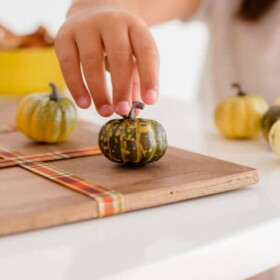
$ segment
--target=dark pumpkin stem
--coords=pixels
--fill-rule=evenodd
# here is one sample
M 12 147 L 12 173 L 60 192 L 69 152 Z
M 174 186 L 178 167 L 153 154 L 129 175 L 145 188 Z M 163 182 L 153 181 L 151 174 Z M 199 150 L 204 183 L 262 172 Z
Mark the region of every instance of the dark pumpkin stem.
M 240 96 L 246 96 L 246 94 L 242 89 L 241 85 L 238 83 L 234 83 L 233 82 L 232 87 L 237 89 L 238 91 L 237 95 Z
M 144 103 L 137 101 L 136 101 L 132 103 L 132 106 L 130 111 L 128 115 L 122 116 L 125 118 L 134 119 L 135 117 L 135 109 L 144 109 L 145 106 Z
M 50 99 L 56 101 L 62 98 L 61 95 L 58 90 L 56 86 L 53 82 L 50 82 L 49 84 L 52 90 L 52 91 L 49 97 Z

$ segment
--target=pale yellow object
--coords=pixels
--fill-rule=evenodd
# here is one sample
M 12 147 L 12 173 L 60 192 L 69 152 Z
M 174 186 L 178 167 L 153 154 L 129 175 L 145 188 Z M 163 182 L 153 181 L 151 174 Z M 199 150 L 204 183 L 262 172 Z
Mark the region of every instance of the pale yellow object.
M 280 97 L 279 97 L 274 101 L 274 105 L 280 105 Z
M 65 85 L 61 72 L 57 58 L 53 47 L 42 47 L 40 48 L 31 48 L 12 50 L 0 50 L 0 75 L 1 79 L 0 88 L 0 95 L 22 95 L 34 92 L 46 92 L 49 88 L 49 82 L 54 82 L 61 91 Z
M 279 157 L 280 157 L 280 120 L 279 120 L 274 123 L 269 132 L 269 136 L 268 137 L 270 146 L 273 152 Z
M 268 105 L 266 101 L 260 96 L 256 95 L 246 95 L 240 96 L 231 97 L 226 100 L 222 102 L 216 107 L 214 115 L 215 123 L 218 128 L 224 136 L 235 139 L 250 138 L 254 137 L 259 133 L 261 125 L 261 120 L 263 116 L 268 109 Z

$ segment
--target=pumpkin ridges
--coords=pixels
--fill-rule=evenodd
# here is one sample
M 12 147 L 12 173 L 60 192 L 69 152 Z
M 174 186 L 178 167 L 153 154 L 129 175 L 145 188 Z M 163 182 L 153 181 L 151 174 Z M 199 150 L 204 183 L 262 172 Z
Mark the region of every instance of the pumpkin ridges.
M 57 110 L 57 104 L 52 104 L 54 105 L 53 107 L 50 100 L 47 100 L 47 101 L 43 109 L 42 107 L 42 110 L 44 110 L 45 116 L 42 129 L 43 130 L 42 135 L 42 141 L 45 140 L 46 142 L 53 143 L 58 136 L 59 135 L 58 130 L 59 132 L 59 121 L 58 123 L 55 119 L 54 113 L 55 114 Z
M 249 110 L 249 114 L 248 115 L 250 116 L 251 124 L 249 134 L 253 136 L 254 136 L 260 131 L 261 125 L 261 121 L 263 116 L 263 112 L 267 111 L 268 107 L 266 103 L 263 100 L 263 99 L 258 96 L 254 95 L 253 95 L 246 97 L 250 99 L 250 102 L 247 103 L 250 104 Z
M 160 154 L 158 154 L 158 157 L 154 160 L 159 160 L 165 153 L 167 149 L 168 146 L 166 145 L 168 145 L 167 138 L 165 131 L 162 125 L 160 124 L 159 123 L 159 127 L 161 131 L 161 133 L 160 134 L 163 139 L 161 142 L 162 144 L 161 150 L 165 151 L 164 152 Z
M 153 121 L 149 121 L 149 125 L 151 129 L 153 132 L 153 139 L 157 139 L 159 135 L 158 134 L 155 126 L 151 124 L 152 122 Z M 156 145 L 158 143 L 154 143 L 156 144 L 154 145 L 153 150 L 149 159 L 149 161 L 152 161 L 155 157 L 156 154 L 158 150 L 158 147 L 160 146 Z
M 123 149 L 121 143 L 122 145 L 123 129 L 123 125 L 122 127 L 121 123 L 117 123 L 116 130 L 118 134 L 118 137 L 114 139 L 117 139 L 117 141 L 115 141 L 115 149 L 117 152 L 115 155 L 116 158 L 115 159 L 116 161 L 120 161 L 122 159 L 123 161 Z
M 155 145 L 154 140 L 154 136 L 151 130 L 150 120 L 143 121 L 145 120 L 141 119 L 138 119 L 139 127 L 139 142 L 141 154 L 141 158 L 139 162 L 139 163 L 146 162 L 150 162 L 152 153 Z M 152 150 L 151 152 L 148 150 Z M 153 143 L 152 141 L 153 139 Z M 147 147 L 146 145 L 147 143 Z
M 255 125 L 256 123 L 256 119 L 255 121 L 253 117 L 252 119 L 252 114 L 254 114 L 254 112 L 252 110 L 252 105 L 255 106 L 254 101 L 253 99 L 252 102 L 244 102 L 246 109 L 245 107 L 246 120 L 246 124 L 243 135 L 247 134 L 246 133 L 246 131 L 251 135 L 255 135 L 256 131 Z M 249 98 L 250 98 L 250 96 L 246 97 Z M 247 110 L 247 115 L 246 113 Z
M 108 152 L 107 157 L 108 155 L 111 159 L 112 156 L 110 146 L 110 137 L 109 128 L 110 130 L 113 125 L 113 121 L 111 121 L 110 123 L 109 121 L 108 127 L 104 127 L 106 128 L 105 133 L 106 131 L 106 138 L 105 136 L 107 143 Z
M 137 125 L 138 121 L 136 120 L 131 121 L 128 119 L 122 123 L 125 123 L 122 125 L 124 129 L 123 130 L 122 135 L 123 133 L 124 137 L 120 142 L 122 143 L 123 155 L 122 155 L 124 163 L 129 162 L 133 162 L 137 161 L 138 157 L 138 153 L 137 152 L 138 148 L 138 144 L 136 140 L 137 130 Z
M 40 101 L 38 98 L 37 103 L 34 99 L 32 103 L 28 103 L 30 112 L 27 113 L 26 111 L 25 115 L 25 119 L 27 123 L 28 124 L 24 125 L 26 128 L 27 129 L 26 134 L 28 136 L 35 141 L 36 137 L 34 137 L 34 133 L 35 133 L 39 130 L 35 129 L 34 128 L 34 120 L 38 119 L 37 118 L 37 112 L 38 112 L 41 105 L 40 106 Z M 31 105 L 33 105 L 33 109 L 32 107 Z
M 144 132 L 142 126 L 142 119 L 138 118 L 137 120 L 138 130 L 137 135 L 138 137 L 137 142 L 139 146 L 139 155 L 140 157 L 137 163 L 141 163 L 142 161 L 146 159 L 147 162 L 149 162 L 149 158 L 146 158 L 145 147 L 143 142 L 142 139 Z M 148 121 L 147 124 L 148 126 Z
M 17 111 L 17 127 L 18 129 L 29 137 L 30 137 L 31 123 L 31 118 L 39 102 L 39 97 L 38 99 L 36 95 L 32 95 L 28 96 L 25 96 L 22 100 L 19 105 L 19 109 Z
M 63 142 L 72 133 L 76 126 L 77 122 L 77 110 L 75 106 L 70 100 L 66 99 L 62 99 L 57 102 L 59 111 L 60 109 L 61 114 L 60 127 L 59 131 L 59 135 L 56 140 L 58 142 Z M 71 120 L 72 121 L 67 121 L 67 120 Z
M 151 162 L 156 159 L 156 156 L 158 152 L 161 147 L 157 142 L 160 136 L 158 134 L 157 127 L 158 123 L 152 120 L 149 120 L 149 125 L 151 129 L 154 143 L 153 148 L 149 161 Z
M 236 105 L 235 100 L 233 100 L 229 103 L 230 109 L 230 117 L 231 115 L 230 121 L 230 125 L 229 130 L 232 130 L 231 134 L 231 138 L 234 134 L 237 134 L 239 129 L 237 126 L 237 128 L 234 126 L 235 122 L 235 118 L 236 118 L 235 114 L 235 110 L 236 106 L 234 105 Z
M 147 134 L 150 132 L 151 135 L 153 140 L 152 147 L 150 148 L 151 150 L 149 158 L 146 160 L 149 162 L 151 162 L 155 156 L 157 151 L 156 139 L 157 135 L 155 127 L 153 126 L 151 121 L 150 119 L 147 123 L 147 124 L 149 127 L 149 132 Z
M 110 147 L 110 132 L 114 125 L 114 123 L 112 120 L 111 124 L 110 122 L 107 128 L 106 126 L 106 136 L 108 148 L 108 152 L 109 152 L 108 156 L 111 158 L 113 158 L 112 153 L 112 151 Z
M 53 107 L 50 106 L 48 97 L 45 98 L 45 99 L 40 102 L 38 108 L 36 109 L 32 118 L 32 138 L 38 142 L 43 142 L 45 141 L 49 143 L 53 143 L 52 142 L 49 135 L 55 131 L 59 129 L 56 122 L 54 125 L 52 118 L 51 120 L 51 115 L 54 113 L 49 111 L 52 110 L 53 112 Z M 53 131 L 50 131 L 53 125 L 57 128 Z
M 248 126 L 249 119 L 249 115 L 247 112 L 248 107 L 247 104 L 246 99 L 245 101 L 244 96 L 239 96 L 238 99 L 235 104 L 236 108 L 234 109 L 235 113 L 236 119 L 235 118 L 236 124 L 234 121 L 233 127 L 236 127 L 237 129 L 236 133 L 233 134 L 237 135 L 235 137 L 243 139 L 245 137 Z
M 140 120 L 139 117 L 136 121 L 136 142 L 137 158 L 136 162 L 139 163 L 141 162 L 142 156 L 142 147 L 140 141 Z
M 223 107 L 222 110 L 222 112 L 224 108 L 225 113 L 223 114 L 226 114 L 228 110 L 229 114 L 230 118 L 229 116 L 229 125 L 225 125 L 226 136 L 227 134 L 229 138 L 230 137 L 233 137 L 233 130 L 232 132 L 231 128 L 233 124 L 233 120 L 234 116 L 233 117 L 234 112 L 233 111 L 233 107 L 232 102 L 228 102 L 227 104 L 225 101 L 225 105 L 221 106 Z M 226 119 L 223 120 L 226 122 Z M 228 106 L 228 109 L 227 108 Z
M 159 143 L 157 143 L 157 152 L 159 152 L 160 153 L 156 153 L 152 161 L 156 161 L 158 160 L 164 155 L 167 148 L 167 143 L 165 131 L 162 125 L 159 123 L 155 121 L 151 121 L 154 122 L 156 125 L 153 126 L 156 132 L 156 138 Z M 159 137 L 161 138 L 159 141 Z M 160 152 L 163 151 L 165 152 Z
M 119 133 L 119 137 L 120 149 L 121 157 L 124 163 L 125 163 L 127 162 L 126 157 L 126 153 L 125 155 L 126 149 L 125 144 L 126 144 L 125 140 L 126 140 L 125 138 L 126 136 L 124 132 L 127 124 L 127 122 L 123 122 L 125 123 L 121 126 L 120 124 L 118 127 Z
M 30 123 L 31 130 L 30 131 L 30 138 L 34 140 L 36 139 L 38 142 L 42 142 L 42 137 L 43 137 L 42 133 L 44 133 L 44 130 L 42 129 L 43 125 L 42 122 L 44 122 L 45 115 L 44 117 L 44 115 L 41 117 L 37 117 L 39 116 L 44 112 L 42 109 L 42 107 L 44 107 L 47 101 L 46 99 L 45 99 L 40 102 L 38 102 L 38 104 L 35 109 L 30 119 L 31 122 Z
M 234 133 L 231 129 L 231 128 L 233 125 L 234 113 L 233 106 L 233 102 L 231 101 L 227 102 L 224 102 L 224 103 L 221 107 L 222 112 L 224 109 L 225 113 L 223 114 L 227 114 L 227 110 L 230 117 L 229 118 L 229 125 L 225 125 L 224 127 L 226 132 L 226 135 L 229 137 L 233 137 L 233 133 Z M 226 122 L 226 119 L 223 120 Z
M 112 128 L 108 131 L 109 137 L 109 145 L 110 157 L 116 162 L 121 162 L 121 158 L 120 160 L 121 154 L 120 139 L 120 132 L 121 134 L 120 127 L 119 123 L 120 124 L 118 120 L 112 122 Z M 113 136 L 115 137 L 112 137 Z
M 70 113 L 72 109 L 72 106 L 69 106 L 69 110 L 67 111 L 63 105 L 63 100 L 59 100 L 58 103 L 58 109 L 60 110 L 61 114 L 61 119 L 59 132 L 60 132 L 58 136 L 56 141 L 59 142 L 65 141 L 64 140 L 64 138 L 68 136 L 72 131 L 71 127 L 73 130 L 76 124 L 69 123 L 69 126 L 66 122 L 67 119 L 70 118 L 72 119 L 72 115 Z
M 42 128 L 41 136 L 42 141 L 44 140 L 47 142 L 51 143 L 56 142 L 57 139 L 59 135 L 59 127 L 60 129 L 59 119 L 56 119 L 61 117 L 61 113 L 58 111 L 58 107 L 57 104 L 52 101 L 48 100 L 47 101 L 45 105 L 42 109 L 41 115 L 42 114 L 46 115 L 45 116 L 45 117 L 41 124 Z M 57 116 L 60 114 L 60 117 Z
M 251 115 L 252 114 L 251 109 L 251 104 L 245 100 L 243 101 L 244 107 L 244 116 L 245 120 L 243 128 L 242 136 L 244 136 L 241 138 L 244 138 L 246 134 L 246 131 L 249 134 L 254 135 L 255 133 L 253 129 L 252 131 L 252 125 L 253 119 Z M 249 96 L 248 97 L 249 99 Z

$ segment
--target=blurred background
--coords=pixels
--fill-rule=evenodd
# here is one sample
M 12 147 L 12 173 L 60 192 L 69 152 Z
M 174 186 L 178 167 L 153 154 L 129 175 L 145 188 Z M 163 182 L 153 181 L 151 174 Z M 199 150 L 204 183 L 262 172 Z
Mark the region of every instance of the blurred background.
M 160 88 L 160 95 L 173 99 L 188 100 L 194 98 L 198 89 L 200 80 L 200 74 L 203 66 L 208 38 L 207 34 L 207 30 L 204 24 L 198 21 L 191 21 L 187 23 L 182 23 L 177 21 L 173 21 L 151 28 L 159 48 L 161 59 Z M 30 0 L 12 0 L 6 1 L 2 0 L 0 6 L 0 22 L 16 33 L 24 33 L 33 32 L 38 25 L 43 25 L 54 35 L 64 21 L 66 12 L 71 2 L 70 0 L 50 0 L 46 1 Z

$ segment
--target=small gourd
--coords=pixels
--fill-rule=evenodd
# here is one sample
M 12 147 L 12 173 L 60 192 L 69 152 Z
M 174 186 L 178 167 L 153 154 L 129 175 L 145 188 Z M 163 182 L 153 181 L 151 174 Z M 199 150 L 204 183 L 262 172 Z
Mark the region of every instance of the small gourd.
M 215 110 L 214 115 L 215 124 L 220 131 L 223 135 L 229 138 L 236 139 L 242 139 L 251 138 L 255 136 L 259 133 L 261 126 L 261 121 L 263 116 L 266 112 L 268 108 L 268 104 L 263 97 L 256 95 L 248 95 L 243 91 L 238 83 L 235 83 L 231 86 L 238 89 L 237 96 L 231 97 L 219 103 Z
M 140 102 L 134 102 L 129 114 L 121 119 L 115 119 L 111 120 L 102 126 L 99 133 L 99 146 L 105 157 L 114 162 L 122 164 L 136 166 L 141 165 L 159 160 L 164 154 L 167 148 L 167 140 L 165 130 L 161 124 L 154 120 L 139 118 L 135 118 L 135 108 L 142 109 L 144 108 L 144 104 Z
M 37 142 L 56 143 L 65 141 L 72 133 L 77 123 L 77 110 L 73 102 L 69 99 L 61 96 L 53 83 L 50 83 L 50 87 L 52 88 L 52 92 L 47 94 L 37 93 L 27 95 L 21 100 L 17 109 L 16 122 L 18 130 L 31 139 Z
M 261 126 L 262 132 L 266 140 L 268 140 L 269 131 L 275 122 L 280 119 L 280 106 L 278 105 L 272 105 L 263 117 L 262 119 Z
M 269 144 L 273 152 L 279 157 L 280 157 L 280 120 L 277 120 L 272 126 L 270 130 L 269 129 L 268 138 Z

